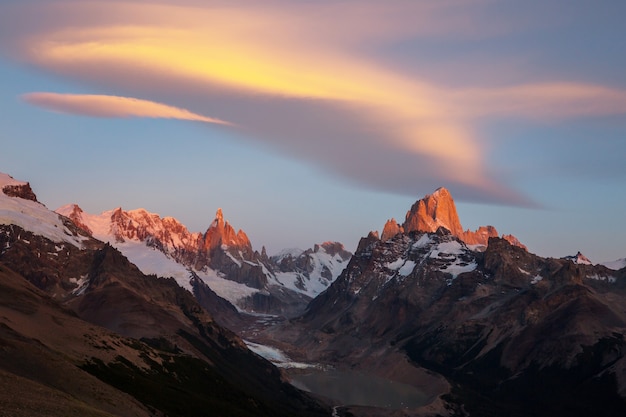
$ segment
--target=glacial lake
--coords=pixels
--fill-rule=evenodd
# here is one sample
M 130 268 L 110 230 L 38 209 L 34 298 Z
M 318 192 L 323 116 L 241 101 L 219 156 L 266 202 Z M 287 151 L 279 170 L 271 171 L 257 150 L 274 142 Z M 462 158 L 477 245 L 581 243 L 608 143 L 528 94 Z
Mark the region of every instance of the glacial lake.
M 295 373 L 290 375 L 292 384 L 300 389 L 329 398 L 337 402 L 336 405 L 345 406 L 350 405 L 371 406 L 392 409 L 415 408 L 427 404 L 429 399 L 422 391 L 415 387 L 358 371 L 326 370 L 313 369 L 302 373 Z

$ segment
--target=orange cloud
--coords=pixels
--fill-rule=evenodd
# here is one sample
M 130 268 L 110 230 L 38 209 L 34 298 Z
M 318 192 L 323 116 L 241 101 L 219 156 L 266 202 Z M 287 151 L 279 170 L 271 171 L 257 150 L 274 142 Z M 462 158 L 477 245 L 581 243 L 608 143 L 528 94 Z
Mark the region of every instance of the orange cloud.
M 177 119 L 195 121 L 225 125 L 231 125 L 231 123 L 218 119 L 207 117 L 184 109 L 146 100 L 127 97 L 104 95 L 63 94 L 44 92 L 35 92 L 22 95 L 22 99 L 31 104 L 51 110 L 66 113 L 97 117 L 117 118 L 132 117 L 159 118 Z
M 111 66 L 118 68 L 139 68 L 147 74 L 165 74 L 172 83 L 192 82 L 201 85 L 214 85 L 241 93 L 263 94 L 270 97 L 328 101 L 350 108 L 356 108 L 368 120 L 377 121 L 384 135 L 379 138 L 386 146 L 438 160 L 438 170 L 461 183 L 477 185 L 486 180 L 480 150 L 463 127 L 448 117 L 447 105 L 439 99 L 437 90 L 418 80 L 409 79 L 331 46 L 312 43 L 303 48 L 296 36 L 300 30 L 285 22 L 290 20 L 280 15 L 257 14 L 233 9 L 190 9 L 168 6 L 154 6 L 144 13 L 137 24 L 119 24 L 115 22 L 100 26 L 57 30 L 33 38 L 29 44 L 29 59 L 42 66 L 64 71 L 80 68 L 92 77 L 102 75 Z M 135 5 L 117 15 L 141 15 L 132 12 Z M 162 24 L 171 15 L 177 18 Z

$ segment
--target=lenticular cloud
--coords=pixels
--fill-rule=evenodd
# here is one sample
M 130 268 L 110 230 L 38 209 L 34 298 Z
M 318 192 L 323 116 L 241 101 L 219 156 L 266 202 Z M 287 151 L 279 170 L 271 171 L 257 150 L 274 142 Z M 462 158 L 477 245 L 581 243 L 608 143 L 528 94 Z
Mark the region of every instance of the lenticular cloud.
M 42 92 L 35 92 L 22 95 L 22 99 L 31 104 L 51 110 L 65 113 L 96 117 L 117 118 L 131 117 L 162 118 L 177 119 L 195 121 L 225 125 L 231 125 L 231 123 L 218 119 L 194 113 L 185 109 L 151 101 L 128 97 L 100 95 L 65 94 Z

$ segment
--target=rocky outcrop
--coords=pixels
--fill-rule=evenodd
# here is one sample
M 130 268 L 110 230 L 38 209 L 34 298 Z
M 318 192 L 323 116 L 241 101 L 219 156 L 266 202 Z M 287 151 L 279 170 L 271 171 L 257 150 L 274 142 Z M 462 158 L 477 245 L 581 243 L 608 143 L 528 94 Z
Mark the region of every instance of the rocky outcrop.
M 37 198 L 30 185 L 28 182 L 17 181 L 12 177 L 6 174 L 0 173 L 0 190 L 6 195 L 10 197 L 20 198 L 32 201 L 37 202 Z
M 386 222 L 383 228 L 381 239 L 385 241 L 390 239 L 396 235 L 404 232 L 404 228 L 398 224 L 394 218 L 392 218 Z
M 68 211 L 64 215 L 71 220 L 73 224 L 82 230 L 91 235 L 94 233 L 87 225 L 83 220 L 84 212 L 78 205 L 73 204 L 68 207 Z
M 407 212 L 405 221 L 401 228 L 406 232 L 410 232 L 415 231 L 433 233 L 440 227 L 444 227 L 467 244 L 474 245 L 486 246 L 489 238 L 499 236 L 495 227 L 491 226 L 481 226 L 476 231 L 464 230 L 461 225 L 454 201 L 449 191 L 445 188 L 441 187 L 432 194 L 428 195 L 414 203 L 410 210 Z M 504 236 L 511 244 L 522 247 L 526 250 L 526 247 L 520 243 L 518 239 L 511 235 Z M 390 228 L 386 238 L 393 232 L 394 224 L 384 225 Z
M 407 213 L 403 227 L 406 232 L 419 231 L 432 233 L 442 226 L 448 229 L 454 235 L 460 237 L 464 232 L 459 219 L 454 201 L 449 191 L 445 188 L 441 187 L 432 194 L 426 196 L 415 203 Z

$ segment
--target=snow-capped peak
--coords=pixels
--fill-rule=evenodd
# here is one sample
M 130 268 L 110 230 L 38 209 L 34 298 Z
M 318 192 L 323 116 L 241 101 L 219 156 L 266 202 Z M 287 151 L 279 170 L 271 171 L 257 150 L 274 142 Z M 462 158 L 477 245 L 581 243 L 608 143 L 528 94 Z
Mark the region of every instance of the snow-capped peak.
M 592 265 L 592 262 L 585 256 L 579 251 L 576 255 L 568 256 L 563 257 L 563 259 L 569 260 L 576 264 L 583 265 Z
M 42 204 L 36 201 L 36 198 L 21 198 L 20 193 L 14 194 L 15 189 L 10 187 L 27 187 L 27 191 L 32 192 L 28 183 L 15 180 L 7 174 L 0 174 L 0 225 L 15 225 L 33 233 L 42 236 L 55 242 L 66 242 L 81 248 L 84 237 L 77 235 L 68 228 L 57 213 L 51 211 Z M 7 189 L 12 190 L 7 194 Z

